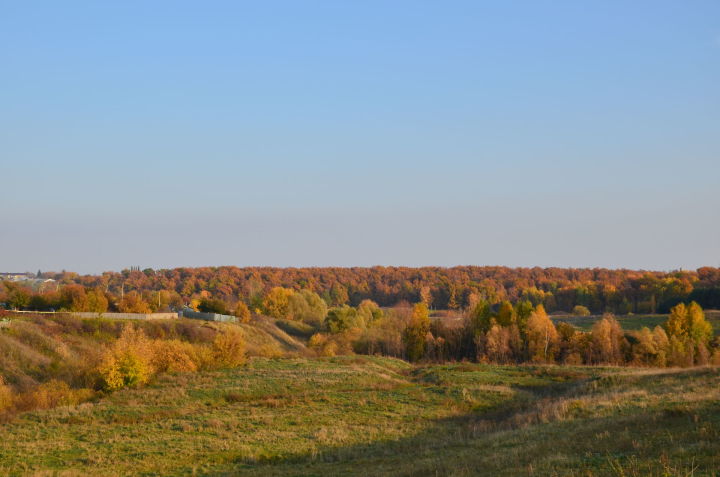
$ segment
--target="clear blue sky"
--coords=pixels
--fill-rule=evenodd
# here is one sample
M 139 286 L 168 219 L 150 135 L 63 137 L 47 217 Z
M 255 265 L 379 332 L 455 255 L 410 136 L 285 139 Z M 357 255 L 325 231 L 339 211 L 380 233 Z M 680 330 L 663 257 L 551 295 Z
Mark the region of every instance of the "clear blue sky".
M 595 266 L 662 269 L 720 266 L 720 3 L 716 1 L 254 1 L 207 1 L 37 2 L 0 0 L 0 271 L 71 270 L 90 272 L 122 268 L 215 265 L 426 265 Z

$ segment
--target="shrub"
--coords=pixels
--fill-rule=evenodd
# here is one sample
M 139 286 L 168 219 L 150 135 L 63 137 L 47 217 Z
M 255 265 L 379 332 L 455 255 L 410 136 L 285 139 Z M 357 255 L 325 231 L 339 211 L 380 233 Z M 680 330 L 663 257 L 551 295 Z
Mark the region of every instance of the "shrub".
M 195 347 L 192 343 L 183 342 L 179 340 L 168 340 L 166 341 L 158 340 L 153 343 L 153 351 L 152 364 L 156 372 L 193 372 L 197 371 L 199 367 L 198 358 Z
M 104 389 L 112 391 L 128 386 L 136 386 L 148 382 L 155 370 L 152 365 L 153 355 L 153 344 L 146 336 L 143 331 L 132 326 L 126 326 L 118 340 L 105 352 L 98 370 L 101 377 L 101 385 Z
M 94 393 L 91 389 L 73 389 L 64 381 L 53 379 L 38 386 L 33 390 L 17 397 L 17 406 L 20 410 L 43 409 L 66 405 L 76 405 L 93 397 Z
M 318 356 L 322 356 L 331 357 L 336 355 L 338 348 L 337 343 L 329 338 L 328 335 L 320 333 L 315 333 L 309 340 L 308 345 L 311 349 L 315 351 Z
M 588 316 L 591 314 L 590 310 L 586 307 L 581 305 L 577 305 L 572 309 L 572 314 L 576 316 Z
M 218 367 L 235 367 L 244 363 L 246 359 L 245 352 L 245 342 L 240 331 L 235 328 L 227 327 L 217 334 L 213 342 L 212 347 L 214 362 Z

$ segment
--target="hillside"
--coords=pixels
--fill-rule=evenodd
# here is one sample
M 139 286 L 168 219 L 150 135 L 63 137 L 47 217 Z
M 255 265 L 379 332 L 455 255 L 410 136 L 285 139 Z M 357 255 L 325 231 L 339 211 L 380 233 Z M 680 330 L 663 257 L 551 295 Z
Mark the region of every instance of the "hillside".
M 339 357 L 333 358 L 253 359 L 243 368 L 194 374 L 163 375 L 147 388 L 122 390 L 94 403 L 27 413 L 0 428 L 0 473 L 43 475 L 62 470 L 64 475 L 268 475 L 585 475 L 682 475 L 707 476 L 720 474 L 720 373 L 716 367 L 681 370 L 542 366 L 495 366 L 465 363 L 414 367 L 396 359 L 369 357 Z
M 31 391 L 38 385 L 54 379 L 68 383 L 73 388 L 93 388 L 94 370 L 104 349 L 116 341 L 126 326 L 133 326 L 143 330 L 149 338 L 159 340 L 175 340 L 195 344 L 209 344 L 219 332 L 228 329 L 239 330 L 244 341 L 246 351 L 249 356 L 306 356 L 308 352 L 303 344 L 277 327 L 272 320 L 259 317 L 250 324 L 229 325 L 188 319 L 141 321 L 101 319 L 80 319 L 62 315 L 25 315 L 21 317 L 12 317 L 0 330 L 0 377 L 17 392 Z

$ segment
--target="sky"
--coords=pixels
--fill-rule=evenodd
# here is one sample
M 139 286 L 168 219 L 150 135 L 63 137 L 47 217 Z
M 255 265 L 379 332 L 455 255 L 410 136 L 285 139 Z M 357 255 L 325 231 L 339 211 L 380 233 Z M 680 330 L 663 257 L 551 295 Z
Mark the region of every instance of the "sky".
M 491 265 L 631 268 L 661 270 L 720 265 L 720 1 L 513 1 L 331 0 L 57 2 L 0 0 L 0 271 L 70 270 L 88 274 L 127 268 L 234 265 L 255 266 Z

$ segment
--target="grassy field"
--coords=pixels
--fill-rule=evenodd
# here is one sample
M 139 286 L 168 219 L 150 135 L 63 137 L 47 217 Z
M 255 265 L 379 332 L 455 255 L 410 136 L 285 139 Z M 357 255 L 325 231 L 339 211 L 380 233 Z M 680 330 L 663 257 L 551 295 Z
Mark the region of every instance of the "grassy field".
M 652 329 L 656 326 L 661 325 L 667 320 L 668 314 L 638 314 L 636 315 L 616 315 L 615 317 L 621 325 L 624 330 L 638 330 L 645 326 Z M 551 316 L 554 322 L 563 321 L 571 324 L 582 331 L 590 331 L 594 323 L 603 317 L 600 315 L 582 316 L 564 315 Z M 720 311 L 714 310 L 705 310 L 706 319 L 712 324 L 716 335 L 720 335 Z
M 252 359 L 246 367 L 232 370 L 162 376 L 147 388 L 123 390 L 93 403 L 27 413 L 0 428 L 0 474 L 5 475 L 295 475 L 457 475 L 577 475 L 659 475 L 720 476 L 720 372 L 713 368 L 682 370 L 540 366 L 494 366 L 466 363 L 418 367 L 393 359 L 368 357 L 340 357 L 334 358 Z

